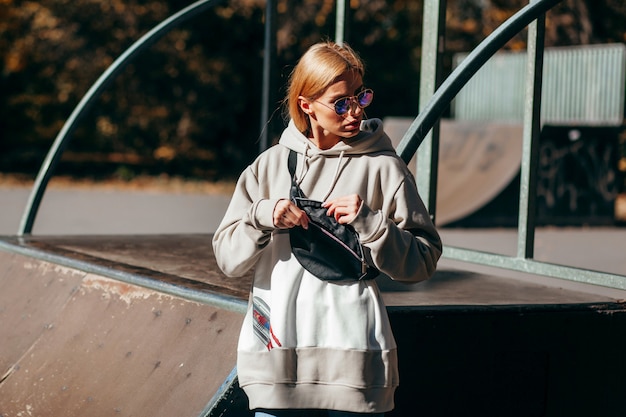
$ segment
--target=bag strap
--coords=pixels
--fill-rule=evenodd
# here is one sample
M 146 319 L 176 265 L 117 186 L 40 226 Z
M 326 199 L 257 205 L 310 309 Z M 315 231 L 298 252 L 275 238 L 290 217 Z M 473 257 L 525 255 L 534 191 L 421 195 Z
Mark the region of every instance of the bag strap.
M 297 196 L 301 198 L 305 196 L 302 191 L 298 185 L 296 181 L 295 173 L 297 162 L 297 154 L 294 150 L 290 150 L 288 161 L 288 167 L 291 177 L 291 186 L 290 195 L 291 199 L 295 199 Z
M 295 179 L 295 172 L 297 161 L 297 156 L 296 152 L 290 149 L 288 160 L 288 168 L 293 182 Z

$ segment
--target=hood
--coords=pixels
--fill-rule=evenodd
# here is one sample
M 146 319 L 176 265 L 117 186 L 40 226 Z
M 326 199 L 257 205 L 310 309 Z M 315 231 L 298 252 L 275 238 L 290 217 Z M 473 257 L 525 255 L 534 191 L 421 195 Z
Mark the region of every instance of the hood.
M 300 171 L 296 176 L 296 182 L 300 185 L 312 166 L 329 157 L 336 160 L 334 172 L 327 191 L 322 201 L 326 201 L 338 180 L 342 167 L 352 156 L 382 152 L 395 152 L 391 140 L 383 131 L 383 124 L 381 120 L 375 118 L 362 121 L 359 134 L 352 138 L 340 141 L 330 149 L 321 150 L 296 128 L 294 122 L 290 121 L 288 126 L 283 132 L 279 141 L 280 144 L 304 156 L 304 163 L 300 164 Z
M 361 121 L 361 132 L 353 138 L 343 140 L 339 142 L 331 148 L 326 150 L 321 150 L 315 146 L 312 142 L 295 127 L 293 120 L 289 122 L 288 126 L 283 132 L 279 141 L 280 144 L 299 153 L 309 156 L 317 155 L 332 156 L 338 156 L 343 155 L 347 156 L 386 151 L 391 151 L 395 153 L 391 140 L 385 133 L 383 129 L 383 124 L 380 119 L 375 118 Z

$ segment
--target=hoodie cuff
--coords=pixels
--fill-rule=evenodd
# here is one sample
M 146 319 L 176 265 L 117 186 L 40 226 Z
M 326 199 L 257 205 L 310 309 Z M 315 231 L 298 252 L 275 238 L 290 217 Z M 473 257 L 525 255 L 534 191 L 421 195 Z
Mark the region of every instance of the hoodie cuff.
M 372 211 L 367 205 L 363 203 L 354 220 L 350 223 L 359 234 L 359 236 L 361 243 L 366 243 L 374 239 L 378 233 L 385 225 L 385 219 L 381 211 Z
M 255 223 L 255 227 L 259 229 L 274 229 L 276 228 L 273 222 L 273 215 L 274 209 L 279 199 L 266 199 L 259 201 L 255 209 L 253 218 Z

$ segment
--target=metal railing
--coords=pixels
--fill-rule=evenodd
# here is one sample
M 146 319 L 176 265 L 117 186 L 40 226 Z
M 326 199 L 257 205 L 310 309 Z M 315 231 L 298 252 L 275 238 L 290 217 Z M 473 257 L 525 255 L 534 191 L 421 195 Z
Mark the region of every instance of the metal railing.
M 484 64 L 515 35 L 528 26 L 528 50 L 523 124 L 524 130 L 520 182 L 520 190 L 517 247 L 517 256 L 509 256 L 450 246 L 444 247 L 443 256 L 448 259 L 597 285 L 618 289 L 626 289 L 626 276 L 542 262 L 534 260 L 536 192 L 540 123 L 545 17 L 545 13 L 562 0 L 537 0 L 524 7 L 491 34 L 463 60 L 438 88 L 434 88 L 438 73 L 437 62 L 423 60 L 425 56 L 436 54 L 442 41 L 441 28 L 424 25 L 425 30 L 422 61 L 420 112 L 407 131 L 398 147 L 398 152 L 407 164 L 418 150 L 418 167 L 425 167 L 426 172 L 420 168 L 417 180 L 420 190 L 425 196 L 431 215 L 435 218 L 437 151 L 439 144 L 437 125 L 442 114 L 463 87 Z M 437 22 L 436 16 L 442 15 L 445 9 L 444 0 L 426 0 L 424 17 L 431 16 L 430 22 Z
M 440 84 L 440 62 L 445 20 L 445 0 L 425 0 L 420 91 L 420 111 L 404 136 L 398 148 L 398 153 L 408 163 L 417 150 L 419 167 L 418 185 L 434 219 L 436 212 L 435 208 L 439 141 L 438 124 L 441 116 L 461 89 L 489 58 L 528 25 L 528 51 L 524 113 L 524 133 L 522 155 L 517 257 L 513 257 L 448 246 L 444 248 L 443 256 L 450 259 L 622 289 L 626 289 L 626 276 L 599 272 L 541 262 L 533 260 L 535 225 L 535 199 L 537 162 L 545 22 L 545 13 L 562 0 L 535 0 L 515 14 L 490 35 Z M 21 220 L 18 235 L 30 234 L 46 187 L 77 123 L 112 80 L 143 51 L 181 23 L 222 2 L 218 0 L 199 0 L 170 17 L 143 36 L 119 57 L 98 79 L 78 104 L 55 139 L 39 171 Z M 272 88 L 270 75 L 275 45 L 275 1 L 269 0 L 266 7 L 265 32 L 265 49 L 263 70 L 262 123 L 267 119 Z M 337 0 L 337 17 L 335 40 L 340 43 L 344 40 L 345 24 L 349 22 L 347 3 L 343 0 Z M 267 139 L 262 132 L 261 145 L 267 147 Z
M 115 78 L 118 74 L 138 57 L 140 53 L 147 49 L 177 26 L 204 11 L 222 2 L 224 0 L 199 0 L 176 13 L 153 28 L 138 40 L 116 59 L 89 89 L 66 121 L 56 137 L 41 166 L 36 178 L 19 226 L 18 235 L 30 234 L 32 230 L 44 193 L 63 152 L 66 147 L 77 124 L 104 90 Z

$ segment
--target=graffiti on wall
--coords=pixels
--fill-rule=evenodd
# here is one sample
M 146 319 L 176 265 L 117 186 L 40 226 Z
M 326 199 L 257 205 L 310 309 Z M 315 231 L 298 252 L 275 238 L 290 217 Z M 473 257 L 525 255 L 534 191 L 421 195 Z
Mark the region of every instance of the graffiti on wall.
M 545 127 L 542 132 L 540 151 L 537 191 L 537 218 L 540 223 L 550 223 L 555 224 L 571 222 L 596 222 L 601 218 L 614 218 L 614 205 L 619 189 L 617 166 L 618 153 L 615 129 L 589 128 L 565 128 Z

